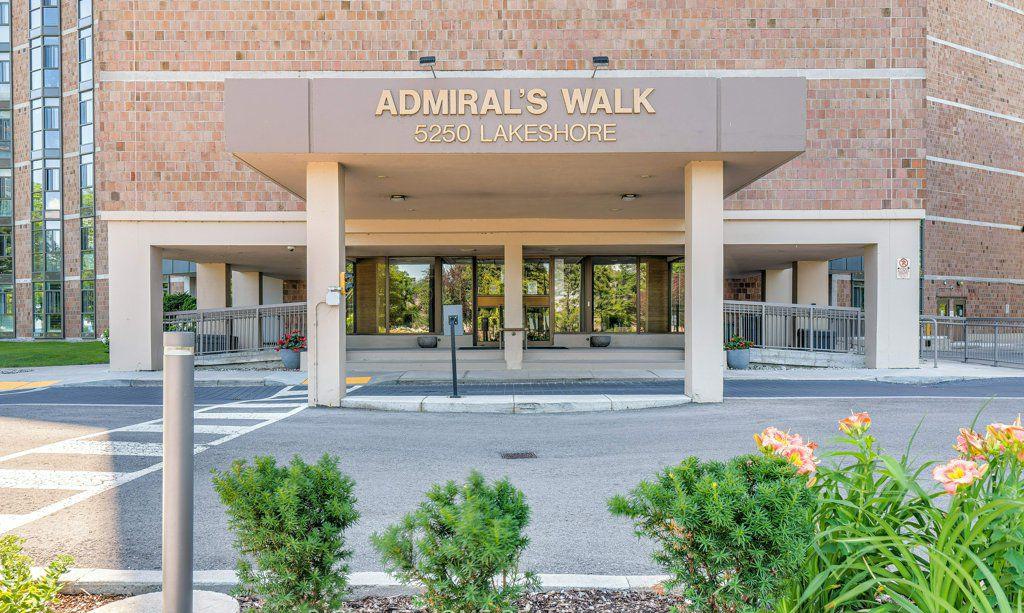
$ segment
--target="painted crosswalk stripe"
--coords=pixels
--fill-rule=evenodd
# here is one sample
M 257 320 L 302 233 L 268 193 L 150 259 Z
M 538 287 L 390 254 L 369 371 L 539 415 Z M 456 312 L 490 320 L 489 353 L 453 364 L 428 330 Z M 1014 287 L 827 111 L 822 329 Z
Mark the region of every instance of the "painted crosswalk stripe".
M 288 413 L 263 413 L 241 412 L 223 413 L 219 412 L 215 413 L 211 412 L 199 413 L 195 415 L 196 419 L 213 419 L 236 420 L 257 420 L 259 421 L 276 419 L 288 415 Z
M 87 490 L 108 485 L 114 482 L 127 473 L 91 471 L 64 471 L 21 469 L 0 469 L 0 488 L 29 489 Z
M 195 434 L 233 434 L 245 430 L 246 426 L 217 425 L 205 424 L 195 424 L 193 429 Z M 123 429 L 124 432 L 133 432 L 162 433 L 163 429 L 162 424 L 138 424 Z
M 297 408 L 302 405 L 293 402 L 283 403 L 273 403 L 261 402 L 259 403 L 236 403 L 219 407 L 220 409 L 233 408 L 257 409 L 276 408 L 289 410 Z
M 45 446 L 37 450 L 36 453 L 93 455 L 130 456 L 163 457 L 163 443 L 155 443 L 128 441 L 110 441 L 78 440 L 76 441 L 66 441 Z M 197 444 L 194 450 L 197 454 L 206 448 Z

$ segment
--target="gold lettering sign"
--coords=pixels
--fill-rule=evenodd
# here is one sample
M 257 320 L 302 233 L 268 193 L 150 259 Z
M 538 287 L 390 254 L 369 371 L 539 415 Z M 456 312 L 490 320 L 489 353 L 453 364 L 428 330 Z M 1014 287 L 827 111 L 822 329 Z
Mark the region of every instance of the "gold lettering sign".
M 375 116 L 440 118 L 505 117 L 520 117 L 515 121 L 500 123 L 495 126 L 475 125 L 465 122 L 448 122 L 438 121 L 416 124 L 411 136 L 417 143 L 465 143 L 475 140 L 482 143 L 616 142 L 618 124 L 602 117 L 652 115 L 656 113 L 652 99 L 655 88 L 634 88 L 576 87 L 559 88 L 553 97 L 544 88 L 492 89 L 480 90 L 459 88 L 382 90 L 375 111 Z M 544 122 L 539 118 L 549 111 L 552 99 L 564 112 L 569 121 Z M 537 120 L 523 119 L 531 116 Z

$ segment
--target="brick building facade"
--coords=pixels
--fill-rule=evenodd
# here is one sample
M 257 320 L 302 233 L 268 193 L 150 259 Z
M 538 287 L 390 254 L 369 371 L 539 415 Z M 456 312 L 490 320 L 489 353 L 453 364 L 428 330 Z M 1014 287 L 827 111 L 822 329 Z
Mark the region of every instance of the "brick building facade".
M 418 71 L 417 58 L 435 54 L 440 75 L 472 71 L 556 71 L 588 77 L 592 55 L 609 55 L 611 72 L 725 76 L 802 76 L 807 78 L 807 140 L 805 153 L 727 199 L 726 210 L 850 210 L 925 209 L 921 309 L 935 313 L 940 298 L 966 297 L 968 315 L 1024 315 L 1024 163 L 1021 156 L 1024 128 L 1024 6 L 1021 0 L 896 0 L 845 2 L 788 2 L 784 5 L 634 2 L 486 3 L 409 2 L 397 8 L 370 2 L 212 2 L 176 5 L 155 1 L 95 0 L 96 25 L 84 0 L 65 0 L 59 8 L 63 182 L 60 282 L 33 270 L 31 169 L 41 158 L 31 146 L 30 34 L 47 34 L 29 27 L 30 13 L 53 0 L 16 0 L 10 4 L 14 130 L 13 187 L 14 275 L 0 273 L 0 301 L 6 279 L 16 281 L 17 308 L 7 299 L 5 308 L 17 317 L 16 336 L 83 336 L 82 297 L 95 301 L 95 334 L 106 327 L 106 277 L 104 212 L 284 212 L 305 210 L 305 202 L 230 155 L 224 143 L 224 81 L 229 78 L 289 76 L 340 78 L 367 71 L 383 77 Z M 82 199 L 81 160 L 94 154 L 80 140 L 79 108 L 90 91 L 95 91 L 97 209 L 94 274 L 81 271 Z M 84 84 L 78 72 L 83 31 L 95 27 L 97 82 Z M 63 315 L 59 334 L 33 323 L 50 312 L 57 294 L 44 294 L 41 309 L 32 291 L 58 282 Z M 737 296 L 756 298 L 761 280 L 752 274 L 731 284 Z M 82 282 L 95 284 L 94 296 L 82 293 Z

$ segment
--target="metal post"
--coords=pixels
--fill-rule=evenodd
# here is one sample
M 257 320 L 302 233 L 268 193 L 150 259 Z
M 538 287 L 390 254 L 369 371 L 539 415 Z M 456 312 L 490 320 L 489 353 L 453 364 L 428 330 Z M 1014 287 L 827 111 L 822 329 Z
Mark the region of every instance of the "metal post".
M 451 363 L 452 361 L 452 393 L 451 398 L 461 398 L 458 392 L 456 346 L 456 327 L 459 319 L 457 315 L 450 315 L 448 320 L 450 331 Z
M 933 318 L 933 332 L 932 336 L 933 354 L 933 367 L 938 369 L 938 356 L 939 352 L 938 345 L 938 320 Z
M 998 367 L 998 353 L 999 331 L 999 323 L 997 320 L 993 325 L 994 329 L 993 334 L 993 365 Z
M 164 352 L 163 401 L 163 481 L 162 549 L 163 613 L 193 613 L 193 580 L 194 456 L 194 332 L 164 332 L 163 337 Z
M 963 359 L 964 363 L 968 363 L 968 351 L 967 347 L 968 339 L 968 326 L 966 320 L 964 320 L 963 327 L 963 345 L 964 349 L 963 353 L 964 355 Z
M 809 344 L 811 352 L 814 352 L 815 348 L 815 338 L 814 311 L 814 307 L 813 302 L 809 307 L 809 332 L 810 340 Z

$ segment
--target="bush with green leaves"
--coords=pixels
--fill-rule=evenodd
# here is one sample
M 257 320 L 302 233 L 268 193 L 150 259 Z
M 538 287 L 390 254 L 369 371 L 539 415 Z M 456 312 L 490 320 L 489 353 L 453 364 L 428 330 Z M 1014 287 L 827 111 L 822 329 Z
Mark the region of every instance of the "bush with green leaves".
M 808 480 L 782 458 L 746 454 L 725 462 L 704 461 L 692 456 L 676 466 L 668 467 L 653 480 L 641 482 L 628 496 L 616 496 L 608 502 L 612 514 L 631 518 L 638 537 L 653 539 L 657 546 L 652 558 L 671 576 L 664 586 L 668 590 L 679 589 L 691 603 L 690 613 L 721 612 L 773 611 L 776 600 L 783 595 L 793 574 L 800 571 L 813 535 L 811 516 L 815 503 L 814 494 L 807 488 Z
M 188 311 L 197 309 L 197 302 L 195 297 L 185 291 L 178 293 L 168 293 L 163 295 L 163 311 L 167 312 Z
M 72 557 L 65 555 L 59 556 L 50 562 L 41 576 L 34 578 L 31 573 L 32 559 L 23 553 L 24 539 L 13 535 L 0 536 L 0 613 L 49 613 L 62 586 L 60 578 L 73 563 Z
M 325 454 L 316 464 L 307 464 L 296 455 L 287 466 L 279 466 L 273 457 L 256 457 L 251 465 L 242 460 L 236 460 L 228 470 L 213 476 L 214 486 L 226 508 L 240 558 L 237 563 L 240 594 L 261 596 L 267 613 L 329 613 L 340 608 L 348 587 L 348 567 L 345 562 L 352 554 L 345 547 L 344 533 L 359 517 L 355 509 L 354 482 L 339 471 L 337 459 Z
M 440 613 L 514 612 L 516 601 L 530 589 L 537 587 L 537 581 L 533 573 L 520 573 L 520 559 L 529 542 L 524 531 L 530 520 L 530 510 L 524 495 L 505 478 L 490 484 L 475 470 L 464 484 L 449 483 L 433 486 L 417 509 L 383 532 L 371 537 L 386 569 L 405 583 L 421 585 L 425 591 L 419 602 L 430 611 Z

